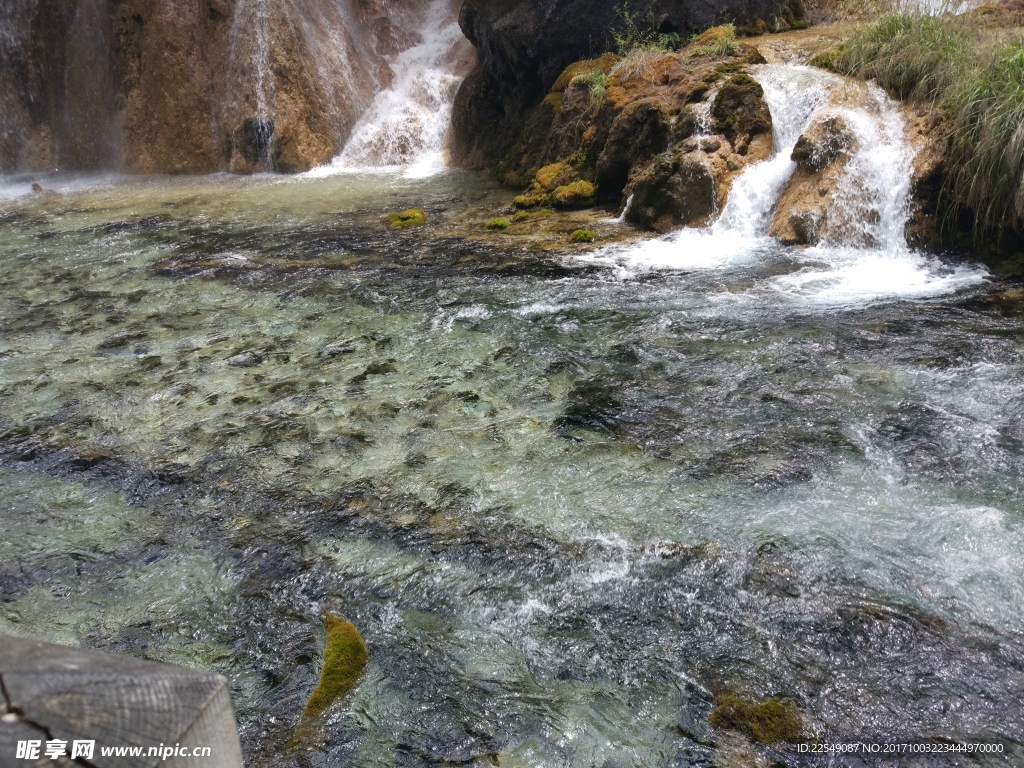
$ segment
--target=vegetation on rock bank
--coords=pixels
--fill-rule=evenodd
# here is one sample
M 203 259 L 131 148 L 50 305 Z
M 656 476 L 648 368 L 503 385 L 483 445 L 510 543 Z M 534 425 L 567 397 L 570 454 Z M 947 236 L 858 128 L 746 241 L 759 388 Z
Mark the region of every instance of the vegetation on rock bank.
M 1012 234 L 1024 237 L 1024 37 L 1018 31 L 1008 38 L 1006 31 L 989 27 L 991 12 L 983 10 L 971 14 L 927 16 L 901 11 L 890 13 L 860 29 L 841 47 L 818 55 L 811 62 L 844 74 L 873 79 L 898 98 L 934 103 L 944 111 L 947 152 L 942 192 L 948 223 L 972 213 L 975 238 L 981 240 Z

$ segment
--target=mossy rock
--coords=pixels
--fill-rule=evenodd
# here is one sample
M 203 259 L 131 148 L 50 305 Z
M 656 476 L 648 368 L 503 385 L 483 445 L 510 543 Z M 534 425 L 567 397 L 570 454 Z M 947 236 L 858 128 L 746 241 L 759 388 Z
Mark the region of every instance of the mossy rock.
M 563 93 L 560 91 L 550 93 L 543 99 L 543 103 L 550 107 L 553 113 L 557 113 L 561 110 L 564 98 Z
M 511 225 L 508 219 L 502 218 L 498 218 L 490 221 L 485 225 L 485 229 L 492 231 L 505 231 L 509 229 Z
M 716 705 L 710 716 L 710 725 L 717 730 L 732 730 L 745 733 L 756 741 L 765 744 L 773 744 L 783 742 L 797 742 L 801 739 L 802 723 L 801 717 L 793 705 L 777 699 L 768 700 L 762 703 L 752 703 L 732 694 L 721 694 L 715 697 Z
M 533 185 L 536 189 L 531 191 L 542 192 L 551 192 L 557 187 L 566 184 L 575 178 L 575 171 L 569 164 L 562 162 L 546 165 L 535 173 Z
M 570 242 L 575 243 L 592 243 L 598 239 L 597 233 L 591 230 L 583 229 L 576 229 L 570 236 Z
M 405 211 L 391 213 L 387 215 L 386 220 L 389 226 L 394 229 L 426 225 L 426 216 L 424 211 L 420 209 L 410 209 Z
M 529 220 L 530 216 L 526 211 L 519 211 L 511 217 L 511 223 L 518 223 Z
M 765 100 L 762 86 L 749 75 L 740 73 L 732 76 L 722 86 L 712 106 L 711 112 L 715 132 L 724 134 L 733 145 L 740 134 L 749 136 L 762 133 L 771 133 L 772 127 L 771 115 Z
M 566 185 L 557 187 L 552 194 L 552 201 L 556 207 L 565 209 L 584 208 L 593 206 L 596 200 L 596 188 L 594 184 L 583 180 L 578 180 Z
M 548 205 L 552 202 L 549 195 L 541 194 L 534 194 L 529 193 L 515 197 L 512 205 L 518 209 L 526 209 L 535 208 Z
M 838 71 L 838 62 L 842 53 L 842 46 L 821 51 L 812 56 L 808 61 L 808 65 L 832 71 Z
M 306 717 L 319 715 L 338 698 L 352 689 L 355 685 L 368 660 L 368 651 L 364 641 L 353 624 L 331 614 L 325 610 L 324 615 L 325 619 L 326 637 L 323 666 L 318 684 L 308 699 L 303 715 Z
M 565 68 L 550 89 L 552 93 L 561 93 L 567 88 L 576 76 L 594 70 L 599 70 L 606 75 L 610 73 L 613 68 L 622 58 L 612 53 L 607 53 L 596 59 L 578 61 Z

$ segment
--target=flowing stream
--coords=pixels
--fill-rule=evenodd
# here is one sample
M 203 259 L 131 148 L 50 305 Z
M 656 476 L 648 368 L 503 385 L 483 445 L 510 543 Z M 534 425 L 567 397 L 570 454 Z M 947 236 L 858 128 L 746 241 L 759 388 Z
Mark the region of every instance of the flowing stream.
M 836 197 L 859 225 L 812 249 L 783 248 L 764 234 L 795 140 L 825 102 L 829 77 L 797 66 L 759 69 L 776 120 L 776 155 L 743 175 L 716 225 L 570 259 L 468 232 L 512 197 L 481 177 L 450 172 L 419 180 L 392 174 L 183 178 L 51 177 L 57 197 L 17 196 L 26 179 L 2 180 L 0 216 L 0 630 L 217 670 L 229 677 L 249 766 L 619 766 L 878 765 L 865 757 L 806 756 L 791 746 L 758 747 L 708 726 L 715 694 L 727 690 L 756 701 L 780 696 L 797 707 L 807 733 L 828 742 L 938 740 L 998 743 L 1004 752 L 959 754 L 957 765 L 1024 765 L 1024 512 L 1024 312 L 982 299 L 990 289 L 984 268 L 911 251 L 903 241 L 908 151 L 882 94 L 848 120 L 869 149 L 849 162 L 849 194 Z M 320 671 L 323 605 L 355 622 L 370 647 L 370 666 L 307 750 L 285 750 Z M 391 233 L 379 225 L 386 211 L 415 206 L 427 210 L 429 228 Z M 923 754 L 913 765 L 952 765 L 945 757 Z M 439 146 L 430 139 L 412 156 L 423 160 Z M 385 126 L 398 107 L 366 122 Z

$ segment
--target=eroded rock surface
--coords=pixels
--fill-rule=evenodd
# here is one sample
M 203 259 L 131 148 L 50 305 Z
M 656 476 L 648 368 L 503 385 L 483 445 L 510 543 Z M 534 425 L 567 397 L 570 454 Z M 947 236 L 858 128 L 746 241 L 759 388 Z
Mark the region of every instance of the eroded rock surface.
M 815 121 L 797 141 L 791 157 L 798 164 L 780 199 L 770 231 L 771 235 L 786 244 L 815 244 L 827 235 L 830 226 L 829 213 L 834 207 L 839 181 L 852 153 L 859 149 L 858 140 L 841 115 L 829 114 Z
M 417 31 L 428 9 L 428 0 L 408 0 L 390 4 L 382 0 L 293 0 L 287 3 L 244 3 L 237 0 L 37 0 L 0 3 L 0 172 L 112 168 L 141 173 L 203 173 L 227 169 L 242 173 L 267 168 L 288 172 L 301 171 L 330 160 L 340 149 L 375 93 L 391 84 L 390 58 L 421 40 Z

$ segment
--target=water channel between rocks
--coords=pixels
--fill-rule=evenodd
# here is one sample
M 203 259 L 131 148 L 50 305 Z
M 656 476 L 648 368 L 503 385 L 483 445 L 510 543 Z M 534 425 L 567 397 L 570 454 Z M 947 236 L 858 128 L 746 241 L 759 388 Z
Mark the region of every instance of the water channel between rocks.
M 1001 741 L 1006 754 L 959 756 L 960 764 L 1022 764 L 1024 665 L 1024 400 L 1023 317 L 980 300 L 988 278 L 981 267 L 914 252 L 886 237 L 901 225 L 900 144 L 880 95 L 870 121 L 859 128 L 878 162 L 850 160 L 862 190 L 879 184 L 866 242 L 834 241 L 807 250 L 778 247 L 751 223 L 768 205 L 739 185 L 716 226 L 653 240 L 571 253 L 534 251 L 513 238 L 457 236 L 509 202 L 510 194 L 475 176 L 453 173 L 422 179 L 368 173 L 299 178 L 53 178 L 59 198 L 14 197 L 29 180 L 5 178 L 0 206 L 0 631 L 214 669 L 229 678 L 250 766 L 347 765 L 707 766 L 750 748 L 708 727 L 715 692 L 731 691 L 756 701 L 778 696 L 795 704 L 809 733 L 826 739 Z M 309 750 L 283 753 L 319 671 L 322 605 L 355 622 L 371 648 L 369 669 Z M 776 119 L 777 156 L 763 165 L 754 193 L 784 181 L 791 145 L 819 105 L 785 98 L 803 73 L 760 72 Z M 386 232 L 381 215 L 416 204 L 433 223 L 420 231 Z M 816 760 L 783 747 L 768 752 L 782 765 L 811 765 Z M 776 112 L 793 103 L 792 126 Z

